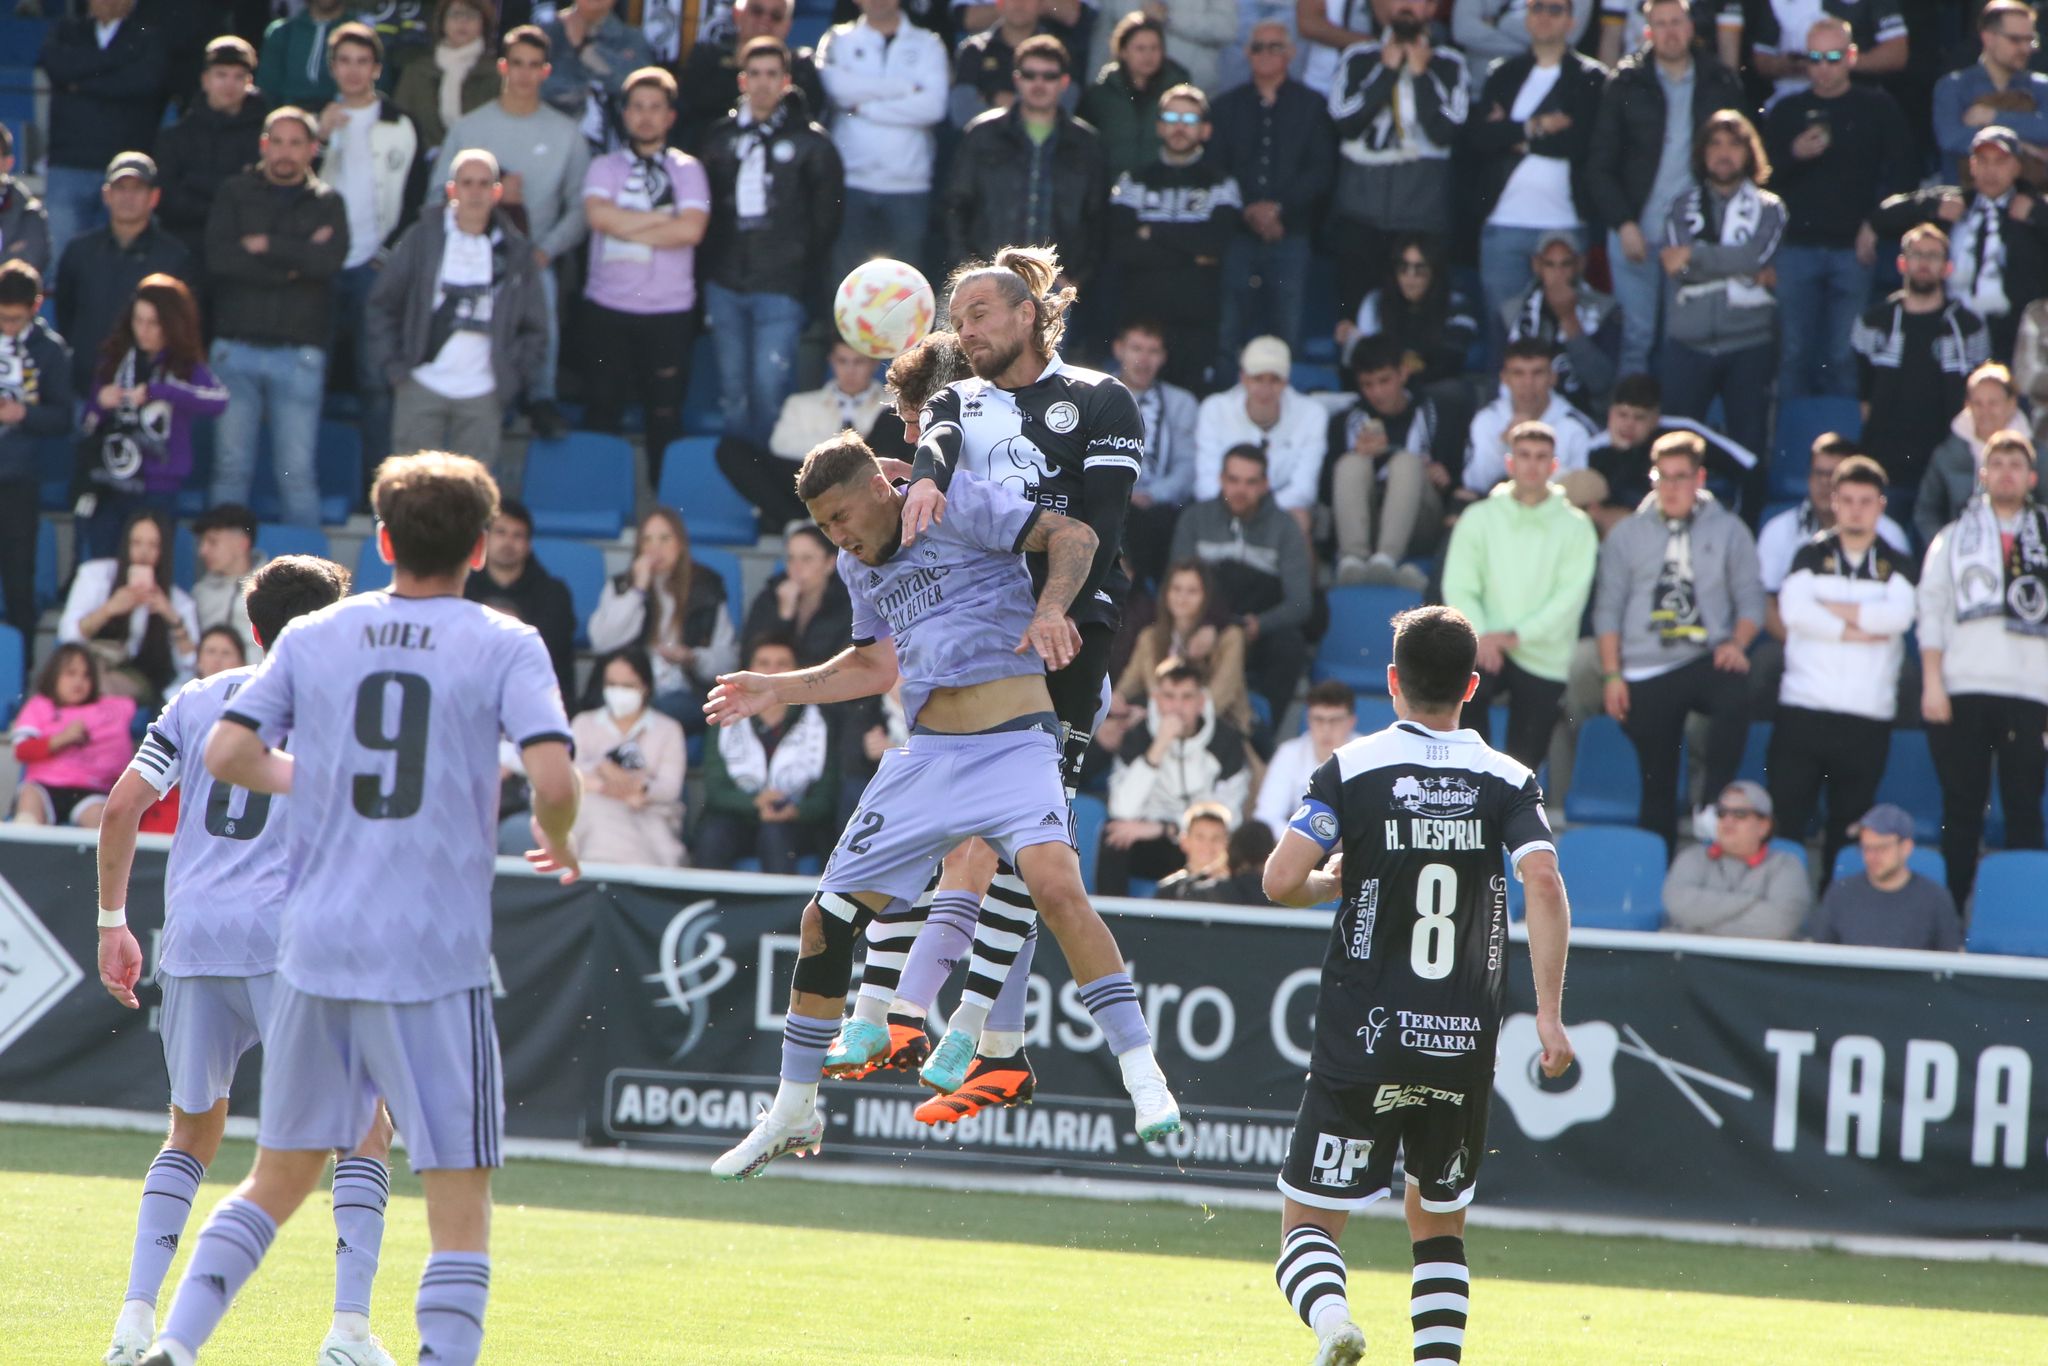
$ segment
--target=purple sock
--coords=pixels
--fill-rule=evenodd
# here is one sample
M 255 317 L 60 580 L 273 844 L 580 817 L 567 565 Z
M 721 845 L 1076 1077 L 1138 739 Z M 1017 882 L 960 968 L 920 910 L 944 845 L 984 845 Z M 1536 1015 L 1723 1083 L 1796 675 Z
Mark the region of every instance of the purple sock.
M 985 1030 L 1003 1033 L 1021 1033 L 1025 1027 L 1025 1017 L 1029 994 L 1029 978 L 1037 940 L 1037 928 L 1035 922 L 1024 940 L 996 998 L 985 1026 Z
M 1103 976 L 1078 988 L 1083 1003 L 1102 1032 L 1112 1054 L 1117 1057 L 1133 1049 L 1151 1044 L 1151 1036 L 1139 1003 L 1138 995 L 1128 973 L 1118 972 Z
M 829 1020 L 817 1019 L 790 1013 L 785 1018 L 780 1078 L 789 1082 L 815 1085 L 822 1077 L 824 1056 L 841 1028 L 838 1018 Z
M 369 1315 L 371 1291 L 379 1264 L 390 1178 L 385 1164 L 372 1157 L 351 1157 L 338 1160 L 334 1168 L 332 1208 L 337 1232 L 335 1311 Z
M 157 1154 L 148 1171 L 141 1199 L 131 1262 L 131 1276 L 125 1299 L 155 1305 L 164 1279 L 178 1247 L 206 1168 L 188 1153 L 166 1147 Z
M 491 1265 L 488 1254 L 468 1252 L 439 1252 L 431 1254 L 421 1277 L 416 1300 L 416 1320 L 420 1341 L 419 1360 L 439 1366 L 473 1366 L 480 1354 L 489 1289 Z
M 932 902 L 926 921 L 911 949 L 899 980 L 897 998 L 928 1010 L 942 986 L 968 957 L 972 949 L 974 929 L 980 910 L 980 898 L 969 891 L 940 892 Z
M 236 1295 L 261 1262 L 276 1233 L 278 1227 L 260 1207 L 242 1197 L 230 1196 L 217 1205 L 202 1229 L 161 1335 L 197 1353 L 211 1336 Z

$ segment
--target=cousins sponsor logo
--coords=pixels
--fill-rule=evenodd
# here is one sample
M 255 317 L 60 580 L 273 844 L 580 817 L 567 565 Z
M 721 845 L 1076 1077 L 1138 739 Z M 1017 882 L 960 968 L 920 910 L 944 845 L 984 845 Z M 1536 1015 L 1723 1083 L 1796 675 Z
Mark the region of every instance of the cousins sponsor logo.
M 1350 956 L 1356 960 L 1365 961 L 1370 959 L 1379 903 L 1380 884 L 1378 879 L 1367 879 L 1362 882 L 1351 903 L 1353 921 L 1347 947 Z

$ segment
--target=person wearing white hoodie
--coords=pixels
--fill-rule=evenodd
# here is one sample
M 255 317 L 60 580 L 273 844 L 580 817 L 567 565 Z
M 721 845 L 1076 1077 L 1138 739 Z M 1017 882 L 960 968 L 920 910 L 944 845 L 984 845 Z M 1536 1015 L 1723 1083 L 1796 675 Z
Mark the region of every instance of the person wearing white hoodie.
M 1155 671 L 1147 703 L 1147 720 L 1124 735 L 1110 779 L 1107 803 L 1109 820 L 1104 828 L 1095 889 L 1099 895 L 1124 895 L 1133 876 L 1158 879 L 1182 867 L 1178 822 L 1189 807 L 1200 802 L 1218 802 L 1239 819 L 1249 794 L 1251 776 L 1244 737 L 1228 722 L 1217 716 L 1199 668 L 1179 659 L 1167 659 Z
M 1965 404 L 1951 422 L 1949 437 L 1936 446 L 1929 457 L 1914 507 L 1913 523 L 1923 546 L 1959 515 L 1980 485 L 1980 473 L 1986 441 L 2000 432 L 2030 433 L 2027 418 L 2020 408 L 2020 387 L 2007 366 L 1993 362 L 1977 366 L 1968 379 Z
M 1264 449 L 1274 501 L 1308 532 L 1310 514 L 1316 505 L 1330 410 L 1291 386 L 1291 352 L 1285 341 L 1270 335 L 1249 341 L 1240 352 L 1240 380 L 1236 386 L 1203 400 L 1198 410 L 1194 498 L 1197 502 L 1218 498 L 1224 456 L 1235 447 L 1248 444 Z
M 947 115 L 951 69 L 944 43 L 934 34 L 910 22 L 902 13 L 901 0 L 857 0 L 862 17 L 830 28 L 817 48 L 816 66 L 829 102 L 828 124 L 845 169 L 844 213 L 833 261 L 832 284 L 861 263 L 876 256 L 891 256 L 919 266 L 924 254 L 934 162 L 935 130 Z

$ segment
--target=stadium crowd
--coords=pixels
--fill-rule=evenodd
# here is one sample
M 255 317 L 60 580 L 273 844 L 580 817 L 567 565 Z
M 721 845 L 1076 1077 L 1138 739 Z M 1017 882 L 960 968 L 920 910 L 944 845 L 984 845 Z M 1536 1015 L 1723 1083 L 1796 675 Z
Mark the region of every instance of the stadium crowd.
M 904 718 L 894 702 L 785 710 L 706 736 L 700 705 L 719 672 L 809 666 L 847 639 L 848 596 L 791 486 L 802 453 L 847 425 L 901 456 L 905 431 L 873 363 L 832 335 L 829 291 L 852 265 L 884 255 L 942 274 L 1009 241 L 1052 243 L 1080 296 L 1065 359 L 1117 372 L 1137 396 L 1147 441 L 1124 546 L 1134 582 L 1082 821 L 1097 890 L 1244 901 L 1308 771 L 1353 734 L 1391 720 L 1378 680 L 1390 608 L 1439 599 L 1480 626 L 1482 682 L 1469 719 L 1564 794 L 1641 784 L 1616 815 L 1657 838 L 1667 923 L 1693 932 L 1957 948 L 1985 845 L 2040 850 L 2048 686 L 2048 513 L 2035 501 L 2037 421 L 2048 417 L 2048 84 L 2032 6 L 2010 0 L 1000 0 L 842 0 L 835 14 L 796 0 L 447 0 L 354 7 L 346 0 L 47 0 L 31 118 L 0 120 L 0 578 L 24 673 L 14 820 L 91 822 L 135 728 L 181 680 L 258 657 L 232 585 L 263 558 L 361 514 L 365 475 L 386 453 L 443 447 L 487 462 L 511 492 L 469 593 L 538 627 L 573 706 L 589 858 L 790 872 L 815 867 Z M 536 554 L 543 452 L 597 480 L 579 434 L 627 435 L 634 475 L 595 541 L 613 566 L 581 599 Z M 736 536 L 691 527 L 712 482 L 759 516 Z M 759 529 L 780 563 L 748 603 L 736 577 Z M 505 754 L 507 846 L 523 839 L 521 774 Z

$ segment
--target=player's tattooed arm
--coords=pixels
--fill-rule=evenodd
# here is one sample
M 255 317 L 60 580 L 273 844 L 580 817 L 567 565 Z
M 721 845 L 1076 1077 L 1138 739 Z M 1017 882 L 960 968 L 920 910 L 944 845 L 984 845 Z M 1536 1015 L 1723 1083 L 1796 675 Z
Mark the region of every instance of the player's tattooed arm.
M 1085 523 L 1041 509 L 1018 543 L 1025 552 L 1044 552 L 1047 557 L 1047 575 L 1032 619 L 1015 651 L 1036 650 L 1050 670 L 1062 669 L 1074 659 L 1080 647 L 1079 632 L 1067 613 L 1088 575 L 1097 546 L 1096 533 Z

